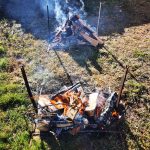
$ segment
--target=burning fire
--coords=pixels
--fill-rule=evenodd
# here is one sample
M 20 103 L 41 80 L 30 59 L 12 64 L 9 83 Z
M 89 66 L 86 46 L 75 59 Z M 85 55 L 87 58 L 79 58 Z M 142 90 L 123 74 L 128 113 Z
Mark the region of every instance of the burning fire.
M 69 92 L 65 92 L 64 94 L 56 96 L 54 99 L 55 100 L 50 100 L 51 104 L 52 104 L 58 109 L 64 109 L 64 111 L 63 115 L 66 116 L 67 110 L 68 112 L 69 107 L 73 107 L 71 108 L 76 109 L 80 111 L 78 112 L 82 114 L 83 110 L 84 112 L 85 106 L 82 102 L 81 97 L 80 99 L 81 92 L 67 91 Z
M 113 118 L 114 117 L 118 117 L 119 115 L 119 113 L 118 112 L 114 110 L 112 113 Z

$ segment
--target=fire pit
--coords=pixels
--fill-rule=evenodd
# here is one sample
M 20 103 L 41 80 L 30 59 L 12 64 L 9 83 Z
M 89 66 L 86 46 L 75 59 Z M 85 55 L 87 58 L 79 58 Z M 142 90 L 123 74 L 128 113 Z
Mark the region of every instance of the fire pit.
M 64 132 L 68 132 L 72 134 L 73 135 L 77 134 L 79 132 L 100 132 L 111 125 L 112 125 L 112 123 L 117 121 L 123 117 L 124 115 L 123 110 L 119 112 L 118 99 L 117 93 L 106 89 L 102 89 L 98 91 L 86 94 L 83 89 L 80 83 L 77 83 L 69 87 L 65 86 L 59 92 L 52 96 L 47 95 L 33 96 L 30 89 L 26 75 L 23 66 L 21 69 L 27 89 L 28 92 L 32 103 L 37 113 L 37 118 L 34 118 L 34 124 L 35 122 L 37 128 L 41 131 L 49 131 L 54 133 L 58 136 L 60 134 Z
M 61 132 L 63 132 L 67 131 L 74 135 L 80 131 L 84 131 L 89 130 L 89 132 L 95 130 L 103 130 L 105 127 L 110 125 L 115 120 L 119 120 L 122 116 L 118 114 L 115 110 L 116 103 L 117 99 L 117 94 L 114 92 L 103 90 L 99 91 L 86 95 L 83 91 L 80 84 L 78 83 L 70 87 L 65 87 L 67 88 L 63 91 L 59 92 L 59 93 L 52 97 L 46 96 L 41 95 L 38 100 L 38 113 L 41 117 L 40 121 L 36 119 L 37 127 L 42 130 L 41 123 L 46 125 L 45 126 L 47 127 L 47 131 L 50 130 L 54 131 L 58 136 Z

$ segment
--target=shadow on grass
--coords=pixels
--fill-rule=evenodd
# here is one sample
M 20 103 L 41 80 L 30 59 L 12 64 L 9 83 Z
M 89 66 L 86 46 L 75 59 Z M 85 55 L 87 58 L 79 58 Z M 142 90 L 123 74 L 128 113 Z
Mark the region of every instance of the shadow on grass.
M 144 147 L 143 149 L 139 141 L 137 136 L 133 134 L 133 133 L 127 123 L 126 121 L 123 125 L 124 129 L 125 129 L 125 133 L 123 133 L 124 138 L 126 135 L 125 134 L 127 133 L 129 137 L 133 142 L 134 140 L 134 142 L 136 146 L 139 150 L 144 150 Z
M 116 125 L 110 128 L 110 131 L 111 129 L 112 133 L 108 130 L 108 134 L 107 132 L 103 133 L 81 133 L 77 135 L 74 136 L 67 133 L 61 135 L 57 141 L 56 139 L 52 134 L 48 133 L 41 134 L 41 140 L 47 143 L 49 147 L 53 150 L 96 150 L 100 150 L 98 149 L 105 150 L 128 150 L 128 144 L 127 142 L 128 138 L 133 141 L 138 149 L 143 150 L 144 150 L 141 146 L 139 140 L 138 142 L 138 137 L 135 136 L 130 129 L 126 121 L 124 120 L 123 120 Z
M 121 34 L 124 33 L 124 29 L 129 27 L 136 26 L 148 23 L 150 22 L 150 18 L 149 14 L 150 12 L 149 8 L 150 6 L 150 2 L 147 0 L 131 0 L 133 1 L 127 0 L 120 1 L 118 0 L 103 0 L 101 4 L 101 8 L 99 30 L 99 34 L 104 36 L 108 35 L 108 36 L 112 34 L 117 33 Z M 99 0 L 91 1 L 92 0 L 87 0 L 85 4 L 85 9 L 88 13 L 88 18 L 87 22 L 93 26 L 97 25 L 97 21 L 98 17 L 100 2 Z
M 84 45 L 80 46 L 76 46 L 72 48 L 71 48 L 67 51 L 71 56 L 78 64 L 84 68 L 86 68 L 87 71 L 89 75 L 92 75 L 92 72 L 90 68 L 92 66 L 100 73 L 102 72 L 102 68 L 98 62 L 97 61 L 97 60 L 99 56 L 98 53 L 99 55 L 99 50 L 97 48 L 87 45 L 82 46 Z
M 41 136 L 41 140 L 45 141 L 49 146 L 52 150 L 90 150 L 100 150 L 98 149 L 105 150 L 127 150 L 128 148 L 126 141 L 126 137 L 123 135 L 122 134 L 122 129 L 121 131 L 119 127 L 112 128 L 113 132 L 111 133 L 81 133 L 75 136 L 73 136 L 67 133 L 63 134 L 59 137 L 59 140 L 56 140 L 54 136 L 50 134 L 48 134 Z M 118 132 L 118 131 L 121 133 L 115 133 L 115 131 Z

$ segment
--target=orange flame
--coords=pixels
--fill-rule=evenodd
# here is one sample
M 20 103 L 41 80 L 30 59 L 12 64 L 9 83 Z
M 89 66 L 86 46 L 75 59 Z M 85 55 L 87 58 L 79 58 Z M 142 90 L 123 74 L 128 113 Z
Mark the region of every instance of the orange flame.
M 117 111 L 113 111 L 112 114 L 113 117 L 118 117 L 119 113 Z

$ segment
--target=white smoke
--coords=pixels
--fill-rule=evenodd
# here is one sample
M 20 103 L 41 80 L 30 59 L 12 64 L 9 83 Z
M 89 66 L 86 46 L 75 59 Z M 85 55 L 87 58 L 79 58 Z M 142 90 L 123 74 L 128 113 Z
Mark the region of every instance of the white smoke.
M 55 17 L 59 24 L 63 24 L 65 22 L 63 21 L 67 19 L 67 17 L 64 12 L 63 13 L 62 6 L 60 4 L 59 0 L 55 0 L 55 8 L 54 9 Z
M 82 5 L 81 10 L 84 12 L 85 5 L 83 1 L 84 0 L 80 0 L 80 1 Z
M 52 15 L 57 21 L 60 27 L 61 26 L 62 26 L 68 17 L 69 16 L 75 14 L 81 15 L 79 16 L 81 17 L 85 15 L 84 6 L 85 6 L 83 0 L 40 0 L 39 2 L 40 6 L 44 12 L 45 15 L 47 12 L 47 5 L 49 9 L 49 13 L 51 17 Z M 70 11 L 67 13 L 65 12 Z

